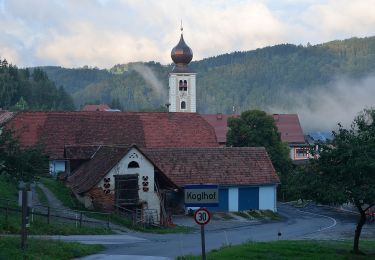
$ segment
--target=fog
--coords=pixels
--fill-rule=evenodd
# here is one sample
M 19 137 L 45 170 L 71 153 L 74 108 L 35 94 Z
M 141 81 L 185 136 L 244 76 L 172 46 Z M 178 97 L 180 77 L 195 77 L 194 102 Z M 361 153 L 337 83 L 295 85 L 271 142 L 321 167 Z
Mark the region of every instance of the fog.
M 345 127 L 349 127 L 355 116 L 365 108 L 375 107 L 375 76 L 370 76 L 359 80 L 354 80 L 346 78 L 339 78 L 329 85 L 313 88 L 313 91 L 305 90 L 299 92 L 285 93 L 285 97 L 289 103 L 294 105 L 292 109 L 283 109 L 274 107 L 268 109 L 273 113 L 297 113 L 299 117 L 302 127 L 305 133 L 313 131 L 328 131 L 337 129 L 337 124 L 340 123 Z
M 156 97 L 162 101 L 165 102 L 168 100 L 166 90 L 167 89 L 163 88 L 163 83 L 158 79 L 156 75 L 152 69 L 142 64 L 138 63 L 133 65 L 132 66 L 132 70 L 133 69 L 140 74 L 147 84 L 152 88 L 154 92 Z

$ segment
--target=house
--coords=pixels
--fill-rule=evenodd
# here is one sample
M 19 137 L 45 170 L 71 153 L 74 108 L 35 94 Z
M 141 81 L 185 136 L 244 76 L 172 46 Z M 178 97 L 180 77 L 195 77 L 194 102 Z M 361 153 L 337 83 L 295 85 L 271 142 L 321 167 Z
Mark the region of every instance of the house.
M 218 145 L 214 131 L 210 125 L 198 114 L 194 113 L 179 113 L 157 112 L 148 113 L 144 112 L 120 112 L 116 113 L 100 112 L 90 112 L 80 111 L 78 112 L 20 112 L 14 115 L 12 119 L 8 121 L 6 126 L 14 131 L 21 145 L 26 146 L 42 144 L 45 152 L 50 158 L 50 172 L 53 174 L 66 171 L 68 162 L 64 156 L 64 150 L 66 146 L 79 145 L 128 145 L 135 144 L 140 147 L 154 148 L 161 147 L 217 147 Z
M 76 146 L 66 147 L 66 159 L 79 160 L 85 160 L 68 178 L 68 184 L 81 202 L 88 208 L 97 208 L 111 211 L 115 209 L 138 210 L 153 212 L 152 216 L 157 222 L 167 217 L 165 209 L 164 199 L 166 192 L 172 192 L 179 187 L 171 181 L 163 172 L 159 170 L 147 156 L 136 146 Z
M 154 210 L 161 219 L 170 211 L 184 211 L 182 187 L 189 184 L 211 183 L 219 185 L 219 207 L 211 208 L 212 211 L 236 211 L 254 209 L 265 209 L 276 211 L 276 190 L 279 180 L 265 149 L 261 147 L 227 148 L 216 147 L 206 148 L 141 148 L 133 146 L 78 146 L 66 147 L 66 158 L 75 160 L 80 159 L 86 161 L 72 173 L 67 182 L 74 192 L 86 206 L 112 210 L 114 206 L 131 210 L 137 209 L 148 210 Z
M 308 147 L 305 141 L 302 129 L 300 124 L 299 119 L 297 114 L 273 114 L 273 117 L 282 141 L 287 142 L 290 148 L 290 157 L 294 162 L 299 161 L 306 160 L 310 158 L 308 151 Z M 226 136 L 228 129 L 227 122 L 228 124 L 228 118 L 233 117 L 239 117 L 239 115 L 210 114 L 202 114 L 202 117 L 215 129 L 215 133 L 217 137 L 218 142 L 220 146 L 225 146 L 226 142 Z
M 0 108 L 0 127 L 1 127 L 7 123 L 8 121 L 12 119 L 15 114 L 16 113 L 5 110 L 1 110 Z
M 305 140 L 301 125 L 300 124 L 299 119 L 297 114 L 274 114 L 273 116 L 276 125 L 280 134 L 281 139 L 283 142 L 287 142 L 290 148 L 290 157 L 294 162 L 299 161 L 306 161 L 310 159 L 309 148 Z
M 219 185 L 219 207 L 211 208 L 212 211 L 237 211 L 253 209 L 271 210 L 276 212 L 276 190 L 279 180 L 271 161 L 264 147 L 212 147 L 210 148 L 149 148 L 143 150 L 147 157 L 167 176 L 177 185 L 182 188 L 184 185 L 209 183 Z M 180 204 L 183 197 L 181 194 Z

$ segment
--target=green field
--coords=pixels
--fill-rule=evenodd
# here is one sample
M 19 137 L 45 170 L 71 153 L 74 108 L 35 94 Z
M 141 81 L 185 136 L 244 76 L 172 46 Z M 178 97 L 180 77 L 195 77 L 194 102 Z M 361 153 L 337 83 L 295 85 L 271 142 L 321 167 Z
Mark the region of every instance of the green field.
M 96 253 L 104 249 L 104 247 L 100 245 L 85 245 L 73 242 L 67 243 L 69 242 L 56 241 L 50 240 L 46 242 L 38 240 L 32 239 L 27 239 L 27 249 L 23 251 L 20 247 L 20 238 L 0 237 L 0 259 L 66 259 L 70 259 L 84 256 Z
M 354 255 L 350 253 L 352 246 L 352 241 L 306 241 L 285 241 L 263 242 L 250 242 L 240 245 L 224 247 L 218 250 L 214 250 L 207 254 L 207 259 L 220 259 L 224 260 L 231 259 L 265 259 L 276 260 L 299 259 L 367 259 L 365 260 L 375 259 L 375 240 L 360 241 L 360 247 L 364 255 Z M 177 259 L 201 259 L 201 256 L 185 256 L 184 257 L 180 257 Z

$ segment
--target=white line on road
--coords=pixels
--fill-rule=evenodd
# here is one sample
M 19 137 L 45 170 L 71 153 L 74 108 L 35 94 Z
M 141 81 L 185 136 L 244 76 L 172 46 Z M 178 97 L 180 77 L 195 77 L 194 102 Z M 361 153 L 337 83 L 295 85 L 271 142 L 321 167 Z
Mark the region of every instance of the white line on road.
M 332 220 L 333 224 L 327 227 L 322 228 L 314 232 L 316 232 L 323 231 L 329 229 L 330 229 L 336 226 L 337 225 L 337 221 L 333 218 L 328 216 L 315 213 L 307 212 L 308 211 L 297 210 L 303 213 L 305 213 L 318 216 L 327 218 L 331 220 Z

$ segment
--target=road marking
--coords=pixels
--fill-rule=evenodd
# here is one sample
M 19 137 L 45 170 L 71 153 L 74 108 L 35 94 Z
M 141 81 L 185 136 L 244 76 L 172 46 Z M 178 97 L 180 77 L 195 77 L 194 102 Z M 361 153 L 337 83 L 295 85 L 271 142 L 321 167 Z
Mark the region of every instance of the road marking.
M 298 210 L 298 211 L 309 214 L 318 216 L 327 218 L 333 221 L 333 224 L 327 227 L 320 229 L 314 232 L 316 232 L 323 231 L 329 229 L 330 229 L 336 226 L 337 225 L 337 221 L 334 218 L 327 216 L 315 213 L 308 212 L 306 211 Z

